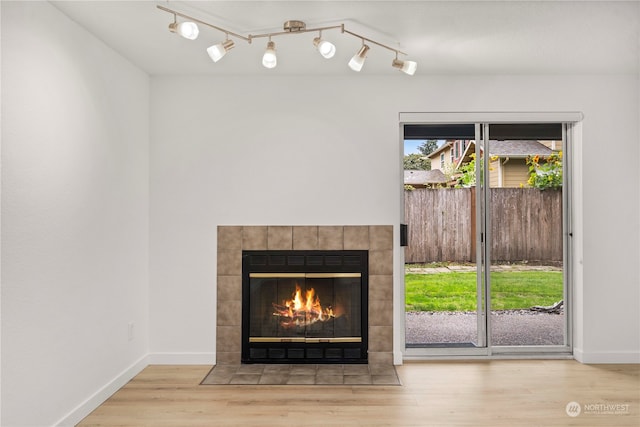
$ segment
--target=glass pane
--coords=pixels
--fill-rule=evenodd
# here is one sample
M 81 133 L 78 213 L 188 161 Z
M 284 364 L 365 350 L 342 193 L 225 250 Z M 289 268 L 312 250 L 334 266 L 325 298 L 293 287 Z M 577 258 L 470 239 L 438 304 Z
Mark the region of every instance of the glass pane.
M 250 310 L 249 323 L 250 337 L 326 338 L 361 337 L 361 279 L 357 277 L 337 277 L 334 278 L 250 278 Z
M 249 337 L 305 337 L 304 321 L 305 322 L 304 314 L 297 311 L 292 307 L 286 307 L 286 301 L 295 298 L 296 289 L 300 289 L 300 282 L 304 287 L 304 279 L 284 278 L 250 278 L 249 322 Z
M 406 328 L 405 343 L 407 348 L 452 347 L 478 347 L 477 307 L 478 301 L 476 266 L 476 237 L 475 173 L 465 174 L 465 182 L 461 180 L 457 165 L 466 159 L 471 159 L 475 144 L 470 139 L 432 139 L 423 141 L 412 152 L 408 147 L 415 147 L 415 141 L 405 143 L 405 222 L 408 226 L 408 245 L 405 249 L 405 276 Z M 425 165 L 407 157 L 413 155 L 428 160 L 426 169 L 417 169 Z M 469 125 L 472 135 L 474 125 Z
M 519 139 L 515 140 L 489 140 L 488 178 L 489 184 L 488 206 L 490 222 L 489 227 L 491 262 L 490 274 L 491 346 L 521 346 L 564 345 L 565 325 L 563 283 L 563 235 L 562 140 L 531 140 Z

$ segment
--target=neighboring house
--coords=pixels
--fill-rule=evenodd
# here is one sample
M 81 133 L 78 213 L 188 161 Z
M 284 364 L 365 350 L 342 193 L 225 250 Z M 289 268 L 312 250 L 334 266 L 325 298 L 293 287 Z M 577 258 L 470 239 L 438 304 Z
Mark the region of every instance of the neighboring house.
M 543 158 L 550 156 L 555 151 L 548 147 L 545 140 L 545 144 L 534 140 L 506 140 L 502 141 L 492 140 L 490 143 L 490 157 L 491 157 L 489 174 L 491 187 L 496 188 L 500 187 L 511 188 L 526 186 L 529 176 L 529 167 L 526 162 L 527 158 L 531 156 L 539 156 Z M 455 165 L 455 170 L 472 160 L 472 155 L 475 151 L 475 142 L 469 141 L 464 152 Z
M 431 162 L 431 170 L 453 171 L 457 164 L 464 154 L 467 147 L 470 141 L 466 140 L 448 140 L 441 146 L 427 156 Z
M 526 162 L 528 156 L 539 156 L 544 159 L 552 154 L 554 151 L 537 141 L 531 140 L 524 140 L 520 141 L 490 141 L 490 152 L 491 158 L 498 157 L 490 162 L 490 187 L 514 187 L 527 186 L 527 182 L 529 178 L 529 167 Z
M 435 170 L 404 170 L 404 185 L 410 185 L 415 188 L 425 188 L 446 185 L 447 179 L 443 172 L 437 169 Z

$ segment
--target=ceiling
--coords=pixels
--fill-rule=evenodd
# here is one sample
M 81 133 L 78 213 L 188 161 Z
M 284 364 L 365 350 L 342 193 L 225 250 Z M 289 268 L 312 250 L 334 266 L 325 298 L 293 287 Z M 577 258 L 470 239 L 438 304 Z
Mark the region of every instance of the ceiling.
M 174 16 L 155 7 L 161 5 L 243 35 L 282 31 L 283 22 L 293 19 L 305 21 L 308 28 L 344 23 L 346 29 L 406 52 L 406 58 L 419 62 L 417 74 L 564 74 L 587 73 L 638 73 L 640 4 L 636 1 L 360 1 L 52 1 L 55 7 L 149 74 L 283 74 L 290 75 L 305 74 L 354 75 L 346 64 L 361 45 L 361 40 L 337 30 L 324 31 L 323 37 L 333 42 L 339 50 L 334 58 L 326 60 L 317 53 L 311 43 L 316 33 L 274 37 L 279 61 L 276 69 L 263 68 L 260 61 L 268 40 L 256 38 L 251 44 L 236 39 L 236 47 L 217 63 L 213 63 L 206 54 L 207 47 L 224 39 L 225 34 L 201 25 L 198 40 L 190 41 L 168 31 Z M 395 53 L 372 44 L 361 75 L 399 73 L 390 66 Z

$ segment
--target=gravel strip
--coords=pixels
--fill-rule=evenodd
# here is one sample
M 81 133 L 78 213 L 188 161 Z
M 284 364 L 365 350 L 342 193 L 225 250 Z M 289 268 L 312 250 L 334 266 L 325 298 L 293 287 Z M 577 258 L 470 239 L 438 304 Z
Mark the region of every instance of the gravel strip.
M 564 345 L 563 331 L 565 318 L 563 314 L 551 314 L 534 312 L 526 310 L 515 310 L 513 311 L 497 311 L 492 314 L 492 345 Z M 406 344 L 461 343 L 468 343 L 477 341 L 477 317 L 475 313 L 455 312 L 407 312 L 406 317 Z

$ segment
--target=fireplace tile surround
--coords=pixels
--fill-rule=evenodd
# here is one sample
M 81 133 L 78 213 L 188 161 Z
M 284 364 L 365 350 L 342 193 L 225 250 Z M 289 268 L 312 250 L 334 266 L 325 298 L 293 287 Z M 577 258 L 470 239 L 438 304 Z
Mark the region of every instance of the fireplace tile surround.
M 369 250 L 369 344 L 368 363 L 373 364 L 393 364 L 393 225 L 363 225 L 361 226 L 217 226 L 217 296 L 216 357 L 218 365 L 236 365 L 240 363 L 241 355 L 242 289 L 242 250 Z

